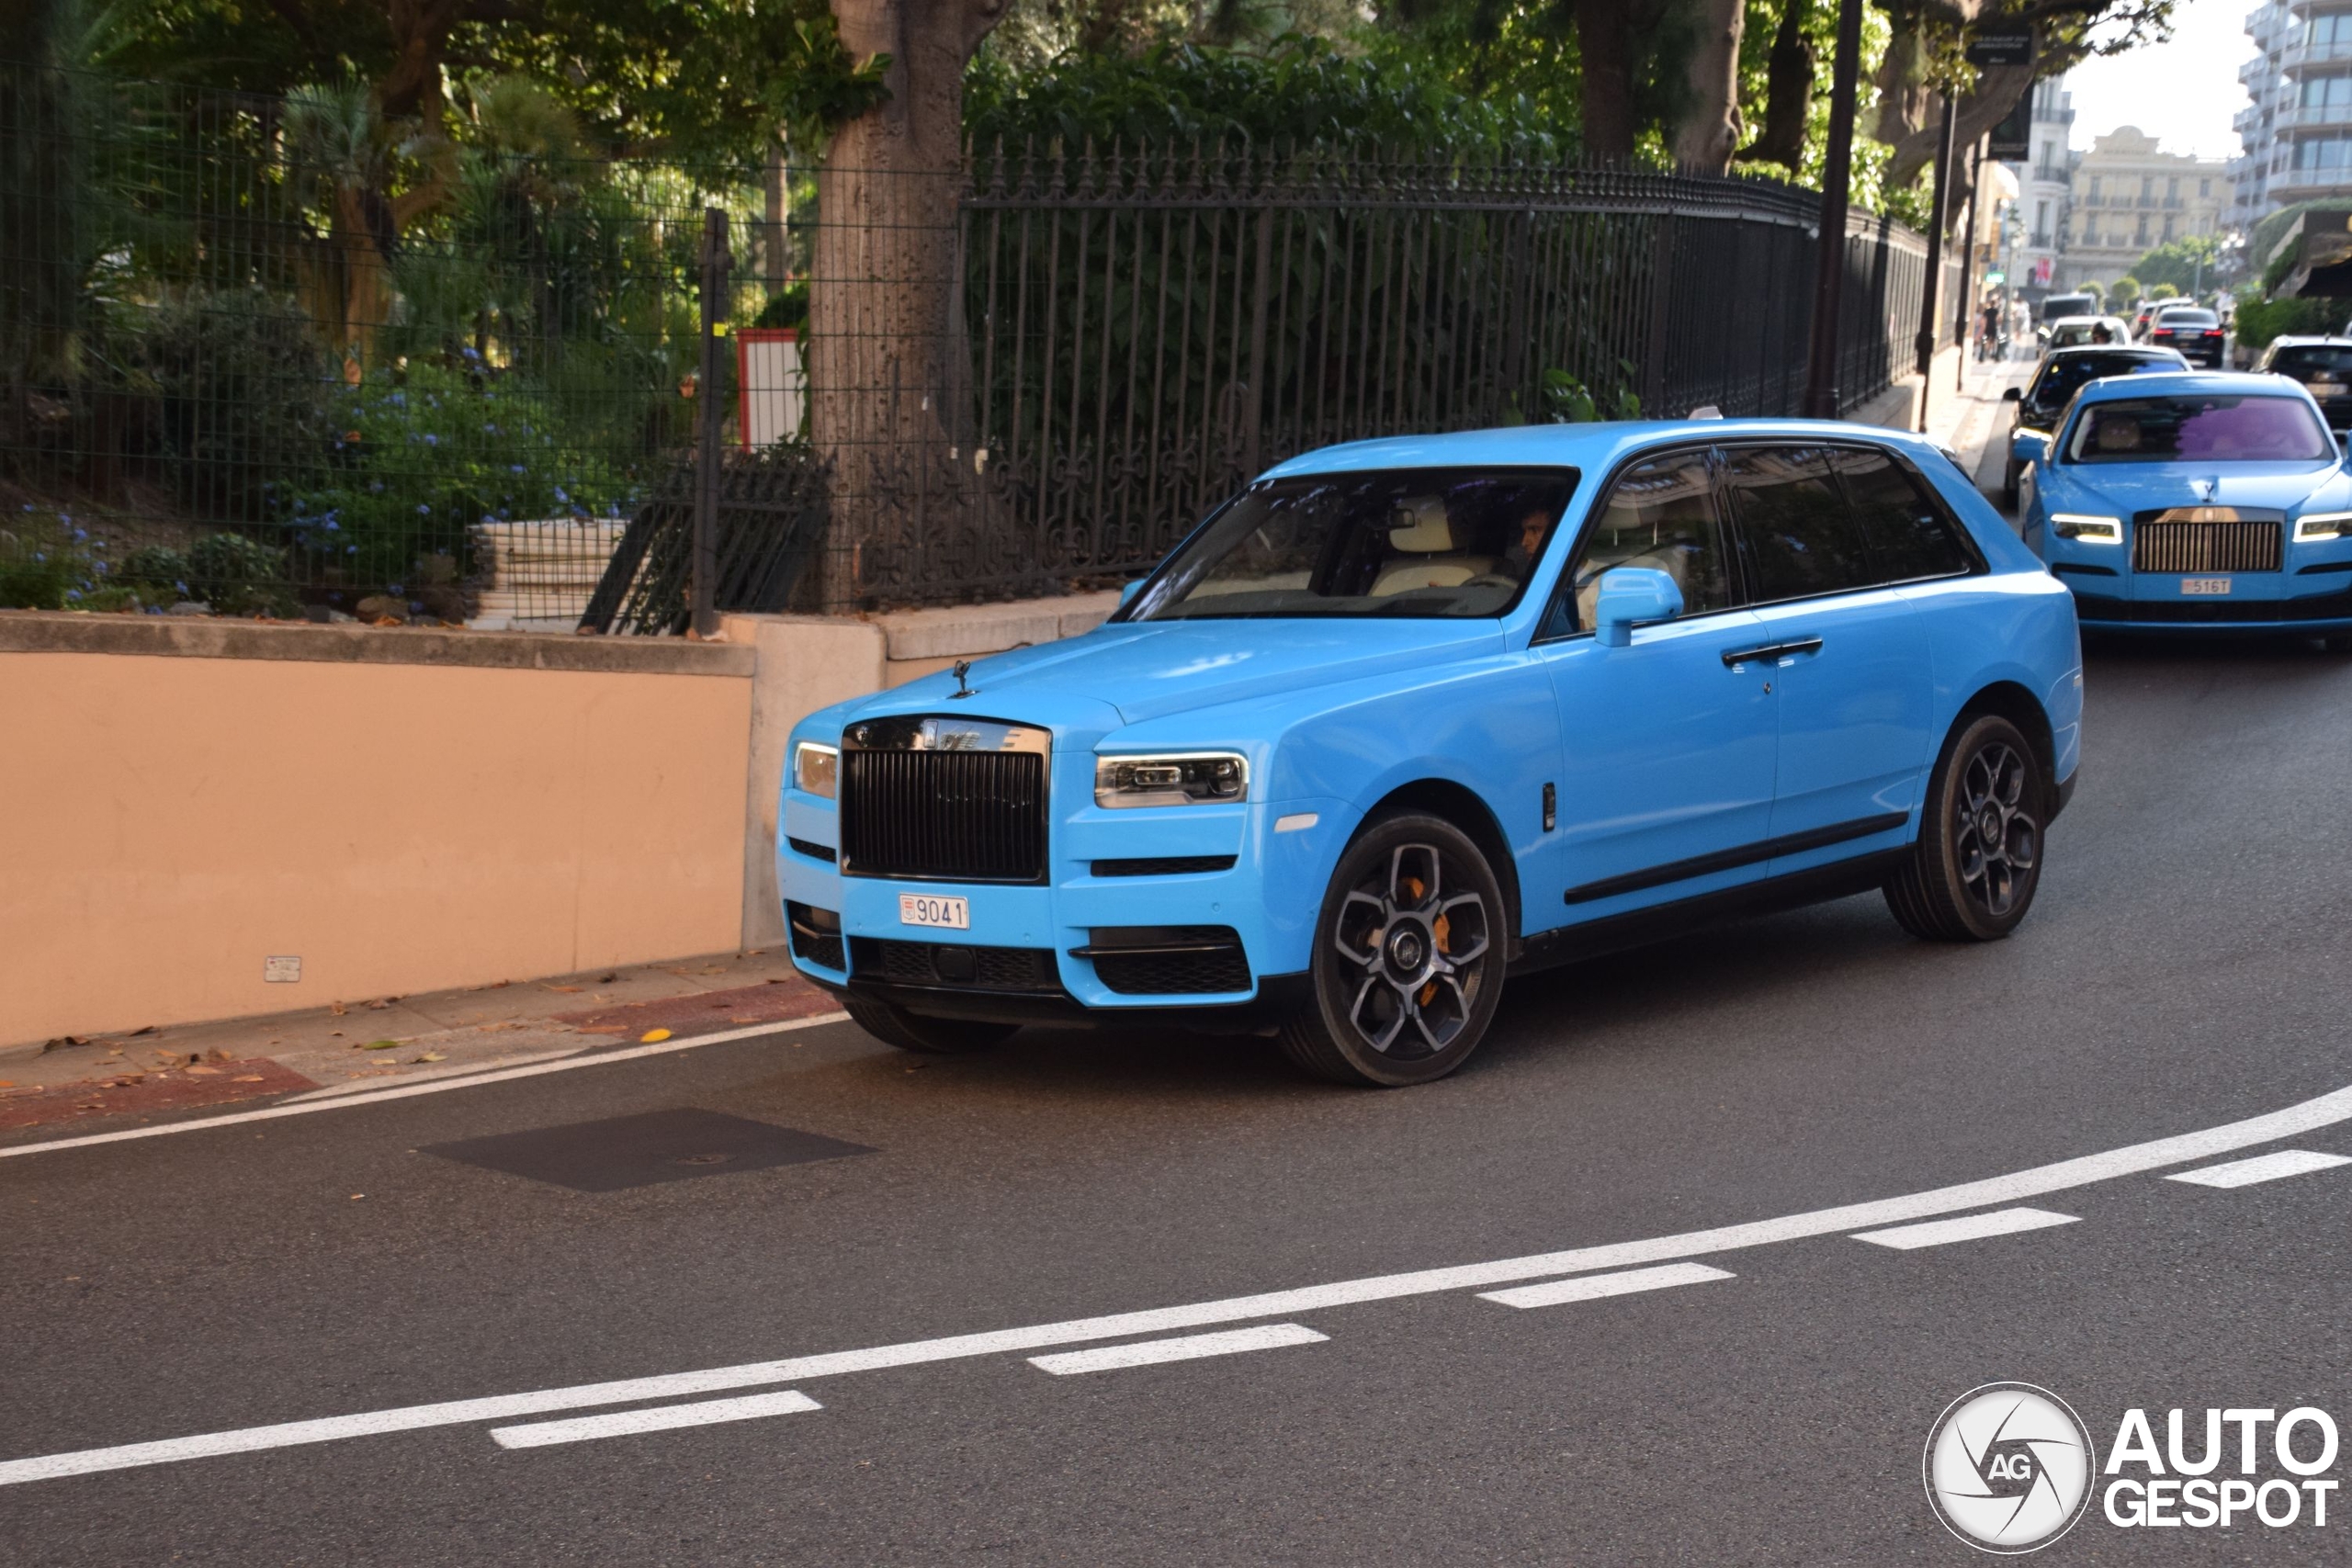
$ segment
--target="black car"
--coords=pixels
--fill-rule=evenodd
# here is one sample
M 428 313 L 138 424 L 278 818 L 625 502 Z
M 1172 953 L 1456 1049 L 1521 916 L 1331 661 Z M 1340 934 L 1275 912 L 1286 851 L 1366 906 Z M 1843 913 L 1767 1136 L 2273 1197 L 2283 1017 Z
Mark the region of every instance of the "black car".
M 2338 431 L 2352 429 L 2352 337 L 2282 336 L 2272 341 L 2254 367 L 2258 371 L 2281 375 L 2302 383 L 2321 406 L 2331 427 Z
M 2193 362 L 2218 369 L 2222 366 L 2225 332 L 2216 312 L 2198 306 L 2168 306 L 2159 308 L 2148 329 L 2145 340 L 2151 346 L 2173 348 Z
M 2095 345 L 2051 351 L 2025 389 L 2010 388 L 2002 396 L 2013 403 L 2010 452 L 2005 470 L 2002 497 L 2008 506 L 2017 504 L 2023 459 L 2018 451 L 2018 436 L 2025 432 L 2045 436 L 2054 430 L 2069 401 L 2080 388 L 2099 378 L 2188 369 L 2184 355 L 2170 347 Z

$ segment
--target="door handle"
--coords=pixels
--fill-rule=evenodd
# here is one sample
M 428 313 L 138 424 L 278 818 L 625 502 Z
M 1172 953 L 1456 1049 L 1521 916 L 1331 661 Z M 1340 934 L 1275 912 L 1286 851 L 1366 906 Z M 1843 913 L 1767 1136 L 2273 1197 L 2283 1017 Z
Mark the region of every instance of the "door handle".
M 1725 668 L 1735 668 L 1744 662 L 1774 661 L 1797 655 L 1815 653 L 1823 647 L 1823 640 L 1816 637 L 1724 651 L 1721 656 Z

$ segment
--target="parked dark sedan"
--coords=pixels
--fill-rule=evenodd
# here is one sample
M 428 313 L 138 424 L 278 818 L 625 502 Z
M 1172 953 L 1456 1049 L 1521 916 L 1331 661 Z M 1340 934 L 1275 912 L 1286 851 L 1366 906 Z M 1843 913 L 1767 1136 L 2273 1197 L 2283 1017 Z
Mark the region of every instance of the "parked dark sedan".
M 2005 470 L 2003 491 L 2005 502 L 2014 507 L 2018 498 L 2020 478 L 2029 443 L 2023 437 L 2041 439 L 2053 430 L 2075 393 L 2092 380 L 2106 377 L 2189 369 L 2186 357 L 2171 347 L 2100 345 L 2052 350 L 2024 389 L 2009 388 L 2002 396 L 2012 402 L 2012 426 L 2009 434 L 2010 454 Z
M 2340 432 L 2352 428 L 2352 337 L 2282 336 L 2273 340 L 2256 365 L 2256 371 L 2281 375 L 2301 383 L 2320 405 L 2331 427 Z
M 2199 307 L 2166 307 L 2159 310 L 2149 328 L 2146 340 L 2150 345 L 2175 349 L 2193 362 L 2219 369 L 2222 364 L 2225 332 L 2216 312 Z

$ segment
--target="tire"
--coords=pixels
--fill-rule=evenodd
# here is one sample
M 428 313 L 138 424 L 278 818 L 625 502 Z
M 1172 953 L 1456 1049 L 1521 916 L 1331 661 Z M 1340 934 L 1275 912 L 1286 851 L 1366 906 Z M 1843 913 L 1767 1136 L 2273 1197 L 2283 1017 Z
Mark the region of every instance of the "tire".
M 2013 510 L 2018 506 L 2020 495 L 2020 485 L 2021 465 L 2012 458 L 2006 466 L 2001 493 L 2005 505 Z
M 1924 941 L 1980 942 L 2005 938 L 2024 918 L 2037 891 L 2048 812 L 2044 782 L 2030 745 L 2014 724 L 1996 714 L 1965 716 L 1944 748 L 1929 783 L 1919 840 L 1904 865 L 1883 886 L 1887 905 L 1904 929 Z M 1985 845 L 1996 840 L 1999 848 L 1987 854 Z
M 1509 939 L 1507 908 L 1498 881 L 1483 853 L 1466 835 L 1441 818 L 1401 812 L 1369 822 L 1340 856 L 1315 926 L 1310 1002 L 1280 1031 L 1284 1053 L 1304 1070 L 1331 1081 L 1356 1086 L 1400 1087 L 1431 1081 L 1455 1071 L 1480 1043 L 1498 1005 Z
M 843 998 L 843 1008 L 854 1022 L 878 1040 L 899 1048 L 925 1055 L 967 1055 L 996 1047 L 1016 1032 L 1018 1024 L 946 1019 L 913 1013 L 891 1004 L 853 997 Z

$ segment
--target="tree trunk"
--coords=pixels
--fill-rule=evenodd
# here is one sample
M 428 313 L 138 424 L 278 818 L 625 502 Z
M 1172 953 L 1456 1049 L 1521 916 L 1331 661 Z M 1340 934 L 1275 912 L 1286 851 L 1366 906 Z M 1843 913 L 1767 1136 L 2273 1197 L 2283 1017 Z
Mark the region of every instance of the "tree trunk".
M 1802 169 L 1816 62 L 1813 48 L 1802 30 L 1807 8 L 1806 0 L 1784 0 L 1781 21 L 1775 34 L 1767 64 L 1767 99 L 1760 135 L 1744 152 L 1748 160 L 1778 164 L 1796 175 Z
M 2023 94 L 2030 88 L 2035 73 L 2032 65 L 1984 67 L 1975 89 L 1960 96 L 1955 113 L 1956 144 L 1965 147 L 2006 118 Z M 1895 141 L 1884 177 L 1885 188 L 1891 191 L 1906 188 L 1934 157 L 1940 132 L 1939 118 Z
M 1575 18 L 1582 63 L 1582 128 L 1586 157 L 1598 160 L 1627 160 L 1633 154 L 1635 133 L 1633 90 L 1633 29 L 1627 0 L 1575 0 Z
M 835 132 L 820 169 L 811 282 L 810 429 L 820 457 L 831 465 L 833 512 L 822 595 L 832 605 L 867 595 L 910 554 L 953 529 L 972 471 L 968 368 L 961 328 L 957 197 L 962 179 L 961 75 L 980 41 L 1002 17 L 1006 0 L 834 0 L 842 42 L 854 59 L 888 54 L 888 100 Z
M 1717 176 L 1725 173 L 1739 146 L 1743 129 L 1738 104 L 1738 69 L 1745 15 L 1745 0 L 1694 0 L 1691 8 L 1697 33 L 1687 66 L 1688 107 L 1678 129 L 1673 150 L 1677 164 Z

